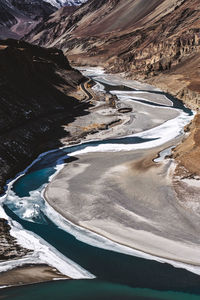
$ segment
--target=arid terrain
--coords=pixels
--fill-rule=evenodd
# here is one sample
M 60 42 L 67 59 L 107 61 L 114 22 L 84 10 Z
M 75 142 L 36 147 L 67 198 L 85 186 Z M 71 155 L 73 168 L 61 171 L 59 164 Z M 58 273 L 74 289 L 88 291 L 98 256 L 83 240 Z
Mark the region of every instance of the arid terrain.
M 102 65 L 110 72 L 126 72 L 126 75 L 132 78 L 140 80 L 144 80 L 165 90 L 185 101 L 189 105 L 196 107 L 199 105 L 199 86 L 200 23 L 199 19 L 200 5 L 198 0 L 187 1 L 181 0 L 164 0 L 166 1 L 154 0 L 149 4 L 145 0 L 135 1 L 125 1 L 111 0 L 109 1 L 90 1 L 76 11 L 72 16 L 68 17 L 58 12 L 51 16 L 45 23 L 41 23 L 27 38 L 31 42 L 48 47 L 55 46 L 63 50 L 72 62 L 79 65 L 98 65 Z
M 21 38 L 35 28 L 37 24 L 44 21 L 53 13 L 63 6 L 64 6 L 65 16 L 69 15 L 76 10 L 77 6 L 81 4 L 81 1 L 71 1 L 69 0 L 57 2 L 58 1 L 32 0 L 1 0 L 0 7 L 0 39 L 12 38 L 19 39 Z
M 149 4 L 145 0 L 124 2 L 119 0 L 99 1 L 89 1 L 68 18 L 63 14 L 61 18 L 56 11 L 45 23 L 41 23 L 33 33 L 27 37 L 29 41 L 48 47 L 55 46 L 63 50 L 73 64 L 80 65 L 101 65 L 110 73 L 123 73 L 127 77 L 151 84 L 183 101 L 190 108 L 198 111 L 200 103 L 200 4 L 198 0 L 187 1 L 183 0 L 167 0 L 163 1 L 155 0 Z M 187 165 L 189 171 L 195 165 L 196 169 L 200 170 L 197 141 L 190 143 L 190 151 L 186 148 L 187 142 L 180 146 L 182 150 L 181 162 L 183 166 Z M 198 117 L 191 128 L 193 132 L 190 138 L 199 135 Z
M 39 0 L 31 1 L 33 0 L 1 0 L 0 7 L 0 39 L 9 38 L 14 38 L 19 39 L 27 33 L 32 29 L 40 22 L 45 19 L 57 9 L 50 4 Z
M 0 215 L 0 286 L 28 284 L 56 279 L 83 278 L 94 278 L 96 273 L 83 249 L 89 245 L 95 246 L 89 253 L 95 256 L 103 249 L 121 253 L 146 258 L 190 271 L 189 275 L 200 274 L 199 252 L 200 200 L 199 192 L 200 180 L 200 0 L 118 0 L 60 1 L 3 0 L 0 4 L 0 38 L 19 38 L 0 41 L 0 190 L 3 195 L 6 182 L 24 169 L 43 152 L 54 149 L 38 159 L 16 183 L 11 183 L 6 196 L 1 198 Z M 179 103 L 177 99 L 183 101 L 194 113 Z M 97 279 L 106 279 L 104 269 Z M 103 261 L 108 253 L 101 256 Z M 30 248 L 27 241 L 32 241 Z

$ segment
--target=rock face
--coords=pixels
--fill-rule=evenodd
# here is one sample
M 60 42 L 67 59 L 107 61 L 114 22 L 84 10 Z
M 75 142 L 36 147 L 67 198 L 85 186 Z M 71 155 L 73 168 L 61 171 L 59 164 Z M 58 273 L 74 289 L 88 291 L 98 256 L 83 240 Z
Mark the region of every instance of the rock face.
M 27 43 L 13 40 L 0 41 L 0 141 L 0 186 L 1 192 L 5 181 L 13 176 L 35 158 L 40 153 L 59 144 L 59 139 L 67 135 L 62 126 L 67 123 L 73 121 L 74 117 L 82 114 L 84 109 L 88 105 L 68 95 L 77 89 L 77 86 L 86 79 L 78 72 L 71 68 L 66 58 L 60 50 L 54 49 L 44 49 L 37 46 L 32 46 Z
M 196 107 L 200 104 L 199 94 L 200 78 L 199 74 L 200 48 L 200 4 L 199 0 L 193 0 L 189 1 L 185 0 L 154 0 L 150 1 L 142 0 L 93 0 L 76 10 L 72 16 L 68 17 L 63 14 L 60 15 L 59 11 L 52 16 L 44 23 L 39 25 L 36 30 L 28 38 L 29 41 L 49 47 L 54 46 L 58 47 L 68 54 L 69 58 L 73 63 L 95 65 L 98 63 L 104 66 L 111 72 L 126 72 L 130 77 L 142 80 L 146 80 L 165 89 L 180 98 L 187 101 L 188 99 L 193 101 L 192 105 Z M 169 84 L 172 77 L 174 82 Z
M 15 38 L 19 38 L 21 37 L 35 27 L 37 23 L 41 21 L 46 19 L 49 15 L 56 11 L 57 8 L 46 2 L 39 0 L 1 0 L 0 5 L 0 38 L 7 38 L 11 37 Z

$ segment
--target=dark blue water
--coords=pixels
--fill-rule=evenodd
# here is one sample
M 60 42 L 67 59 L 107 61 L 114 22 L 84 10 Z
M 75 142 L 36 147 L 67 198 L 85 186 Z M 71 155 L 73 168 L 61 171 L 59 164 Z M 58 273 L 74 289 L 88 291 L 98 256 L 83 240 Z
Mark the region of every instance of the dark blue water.
M 89 280 L 79 280 L 81 281 L 56 282 L 46 283 L 29 286 L 18 288 L 12 288 L 3 292 L 3 299 L 16 300 L 46 300 L 44 299 L 52 300 L 56 299 L 63 300 L 128 300 L 199 300 L 199 295 L 195 295 L 189 292 L 179 292 L 165 291 L 167 292 L 153 290 L 149 289 L 132 288 L 127 286 L 103 281 L 95 280 L 87 281 Z
M 0 291 L 0 295 L 8 299 L 46 299 L 66 299 L 70 300 L 93 299 L 125 300 L 132 299 L 182 299 L 200 299 L 200 277 L 183 269 L 177 269 L 168 264 L 163 264 L 153 261 L 105 250 L 91 246 L 78 240 L 72 235 L 60 229 L 41 212 L 41 218 L 30 221 L 24 220 L 13 212 L 12 205 L 6 206 L 4 207 L 7 214 L 14 220 L 18 222 L 26 229 L 32 231 L 52 245 L 63 254 L 96 276 L 96 280 L 65 281 L 39 284 L 25 287 L 13 288 Z M 102 143 L 143 143 L 149 141 L 136 137 L 133 138 L 126 138 L 97 142 L 91 142 L 76 146 L 71 147 L 46 154 L 30 168 L 24 176 L 19 178 L 13 185 L 13 189 L 17 196 L 21 197 L 28 196 L 30 192 L 37 189 L 47 182 L 50 175 L 56 171 L 54 169 L 57 164 L 65 162 L 69 163 L 77 158 L 67 156 L 70 152 L 82 149 L 88 145 L 94 147 Z

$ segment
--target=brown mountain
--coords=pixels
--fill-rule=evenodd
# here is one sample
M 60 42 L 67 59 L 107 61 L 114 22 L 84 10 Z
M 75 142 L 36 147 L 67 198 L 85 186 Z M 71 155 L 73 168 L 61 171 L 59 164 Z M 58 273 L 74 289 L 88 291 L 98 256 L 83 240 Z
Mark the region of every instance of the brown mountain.
M 199 0 L 155 0 L 150 1 L 142 0 L 93 0 L 80 7 L 72 16 L 67 17 L 63 11 L 54 13 L 45 23 L 39 25 L 36 30 L 28 38 L 29 41 L 49 47 L 54 46 L 58 47 L 68 54 L 69 59 L 75 64 L 103 65 L 111 72 L 125 72 L 131 77 L 142 80 L 146 80 L 162 88 L 187 101 L 189 99 L 194 107 L 200 100 L 199 96 L 200 88 L 199 63 L 200 61 L 200 4 Z
M 76 92 L 78 85 L 86 79 L 80 73 L 71 68 L 68 61 L 61 51 L 56 49 L 46 49 L 23 42 L 14 40 L 9 40 L 5 41 L 0 41 L 0 138 L 0 191 L 7 178 L 9 179 L 22 169 L 40 153 L 48 149 L 59 145 L 59 138 L 63 137 L 67 134 L 62 125 L 74 120 L 75 116 L 82 114 L 84 109 L 87 105 L 68 95 Z
M 0 0 L 0 39 L 7 38 L 19 38 L 23 36 L 32 29 L 40 22 L 45 20 L 52 13 L 57 10 L 57 8 L 46 2 L 39 0 Z

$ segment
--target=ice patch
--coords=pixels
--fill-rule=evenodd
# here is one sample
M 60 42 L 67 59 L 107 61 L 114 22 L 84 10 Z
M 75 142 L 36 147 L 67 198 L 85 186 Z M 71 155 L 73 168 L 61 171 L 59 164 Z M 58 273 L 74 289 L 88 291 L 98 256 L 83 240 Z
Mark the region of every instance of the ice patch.
M 82 268 L 74 262 L 67 258 L 59 252 L 53 247 L 33 233 L 23 229 L 16 221 L 12 222 L 11 235 L 15 237 L 20 245 L 26 248 L 34 251 L 32 256 L 27 258 L 30 259 L 36 263 L 44 263 L 55 268 L 60 272 L 65 275 L 75 279 L 88 278 L 95 278 L 92 274 Z
M 33 251 L 33 253 L 29 254 L 22 258 L 14 260 L 0 262 L 0 272 L 4 272 L 23 265 L 26 264 L 39 264 L 41 263 L 46 264 L 55 268 L 61 273 L 71 278 L 78 279 L 91 279 L 95 277 L 89 272 L 85 270 L 80 266 L 63 255 L 52 246 L 45 241 L 41 238 L 40 238 L 35 234 L 26 230 L 18 223 L 9 218 L 4 211 L 4 216 L 8 220 L 11 227 L 10 232 L 11 236 L 15 237 L 19 245 L 25 248 Z M 3 210 L 2 206 L 0 210 Z
M 188 178 L 180 180 L 182 181 L 188 185 L 193 187 L 200 188 L 200 179 L 191 179 Z
M 95 77 L 99 76 L 105 73 L 105 70 L 101 67 L 87 67 L 87 69 L 83 67 L 79 67 L 77 68 L 84 76 Z
M 128 98 L 132 100 L 132 101 L 137 100 L 146 101 L 148 102 L 157 104 L 161 106 L 161 108 L 165 108 L 163 106 L 173 107 L 173 102 L 170 100 L 165 96 L 165 101 L 161 101 L 161 99 L 157 100 L 157 101 L 152 99 L 144 98 L 136 96 L 134 95 L 137 94 L 150 94 L 146 91 L 112 91 L 111 94 L 116 95 L 119 99 L 124 100 L 126 100 Z M 148 105 L 147 103 L 146 105 Z
M 38 190 L 32 191 L 30 192 L 30 196 L 24 197 L 19 197 L 11 190 L 8 191 L 7 196 L 4 202 L 16 215 L 25 220 L 38 223 L 46 223 L 41 215 L 41 208 L 44 204 L 44 202 L 40 195 L 41 193 L 42 188 L 41 186 Z
M 86 270 L 85 270 L 80 266 L 63 255 L 52 246 L 45 241 L 41 238 L 32 232 L 25 230 L 20 224 L 8 217 L 4 210 L 2 206 L 0 205 L 0 216 L 8 221 L 11 228 L 10 232 L 11 236 L 15 237 L 19 245 L 25 248 L 29 249 L 33 251 L 33 253 L 25 256 L 25 257 L 15 260 L 3 262 L 0 262 L 0 272 L 7 271 L 22 265 L 27 264 L 38 264 L 43 263 L 53 267 L 57 269 L 61 273 L 71 278 L 78 279 L 91 279 L 96 277 Z M 40 217 L 42 209 L 44 206 L 44 200 L 41 196 L 41 191 L 45 185 L 44 185 L 35 191 L 31 191 L 29 197 L 19 198 L 11 189 L 14 182 L 23 175 L 21 174 L 16 178 L 9 182 L 7 191 L 5 195 L 0 198 L 0 204 L 5 203 L 7 200 L 9 204 L 13 206 L 13 210 L 19 215 L 30 221 L 36 217 Z M 38 162 L 42 157 L 49 152 L 45 152 L 38 157 L 34 162 Z M 25 169 L 28 170 L 33 164 L 33 163 Z M 50 150 L 49 153 L 53 153 Z
M 88 146 L 83 149 L 67 154 L 70 156 L 81 155 L 86 153 L 99 152 L 110 152 L 127 151 L 131 151 L 141 149 L 148 149 L 160 146 L 166 143 L 182 134 L 184 130 L 184 126 L 192 120 L 193 116 L 188 116 L 186 113 L 182 112 L 179 116 L 162 124 L 161 125 L 146 131 L 128 136 L 125 137 L 139 137 L 145 139 L 152 139 L 152 141 L 148 141 L 143 143 L 135 144 L 114 144 L 110 143 L 102 144 L 97 145 L 96 147 Z
M 160 152 L 158 158 L 154 159 L 154 162 L 159 163 L 157 162 L 162 162 L 165 158 L 167 156 L 171 155 L 172 149 L 176 147 L 174 146 L 170 146 L 172 147 L 167 148 Z
M 101 92 L 105 93 L 105 89 L 103 85 L 99 83 L 96 83 L 95 87 L 94 85 L 92 89 L 97 92 Z

